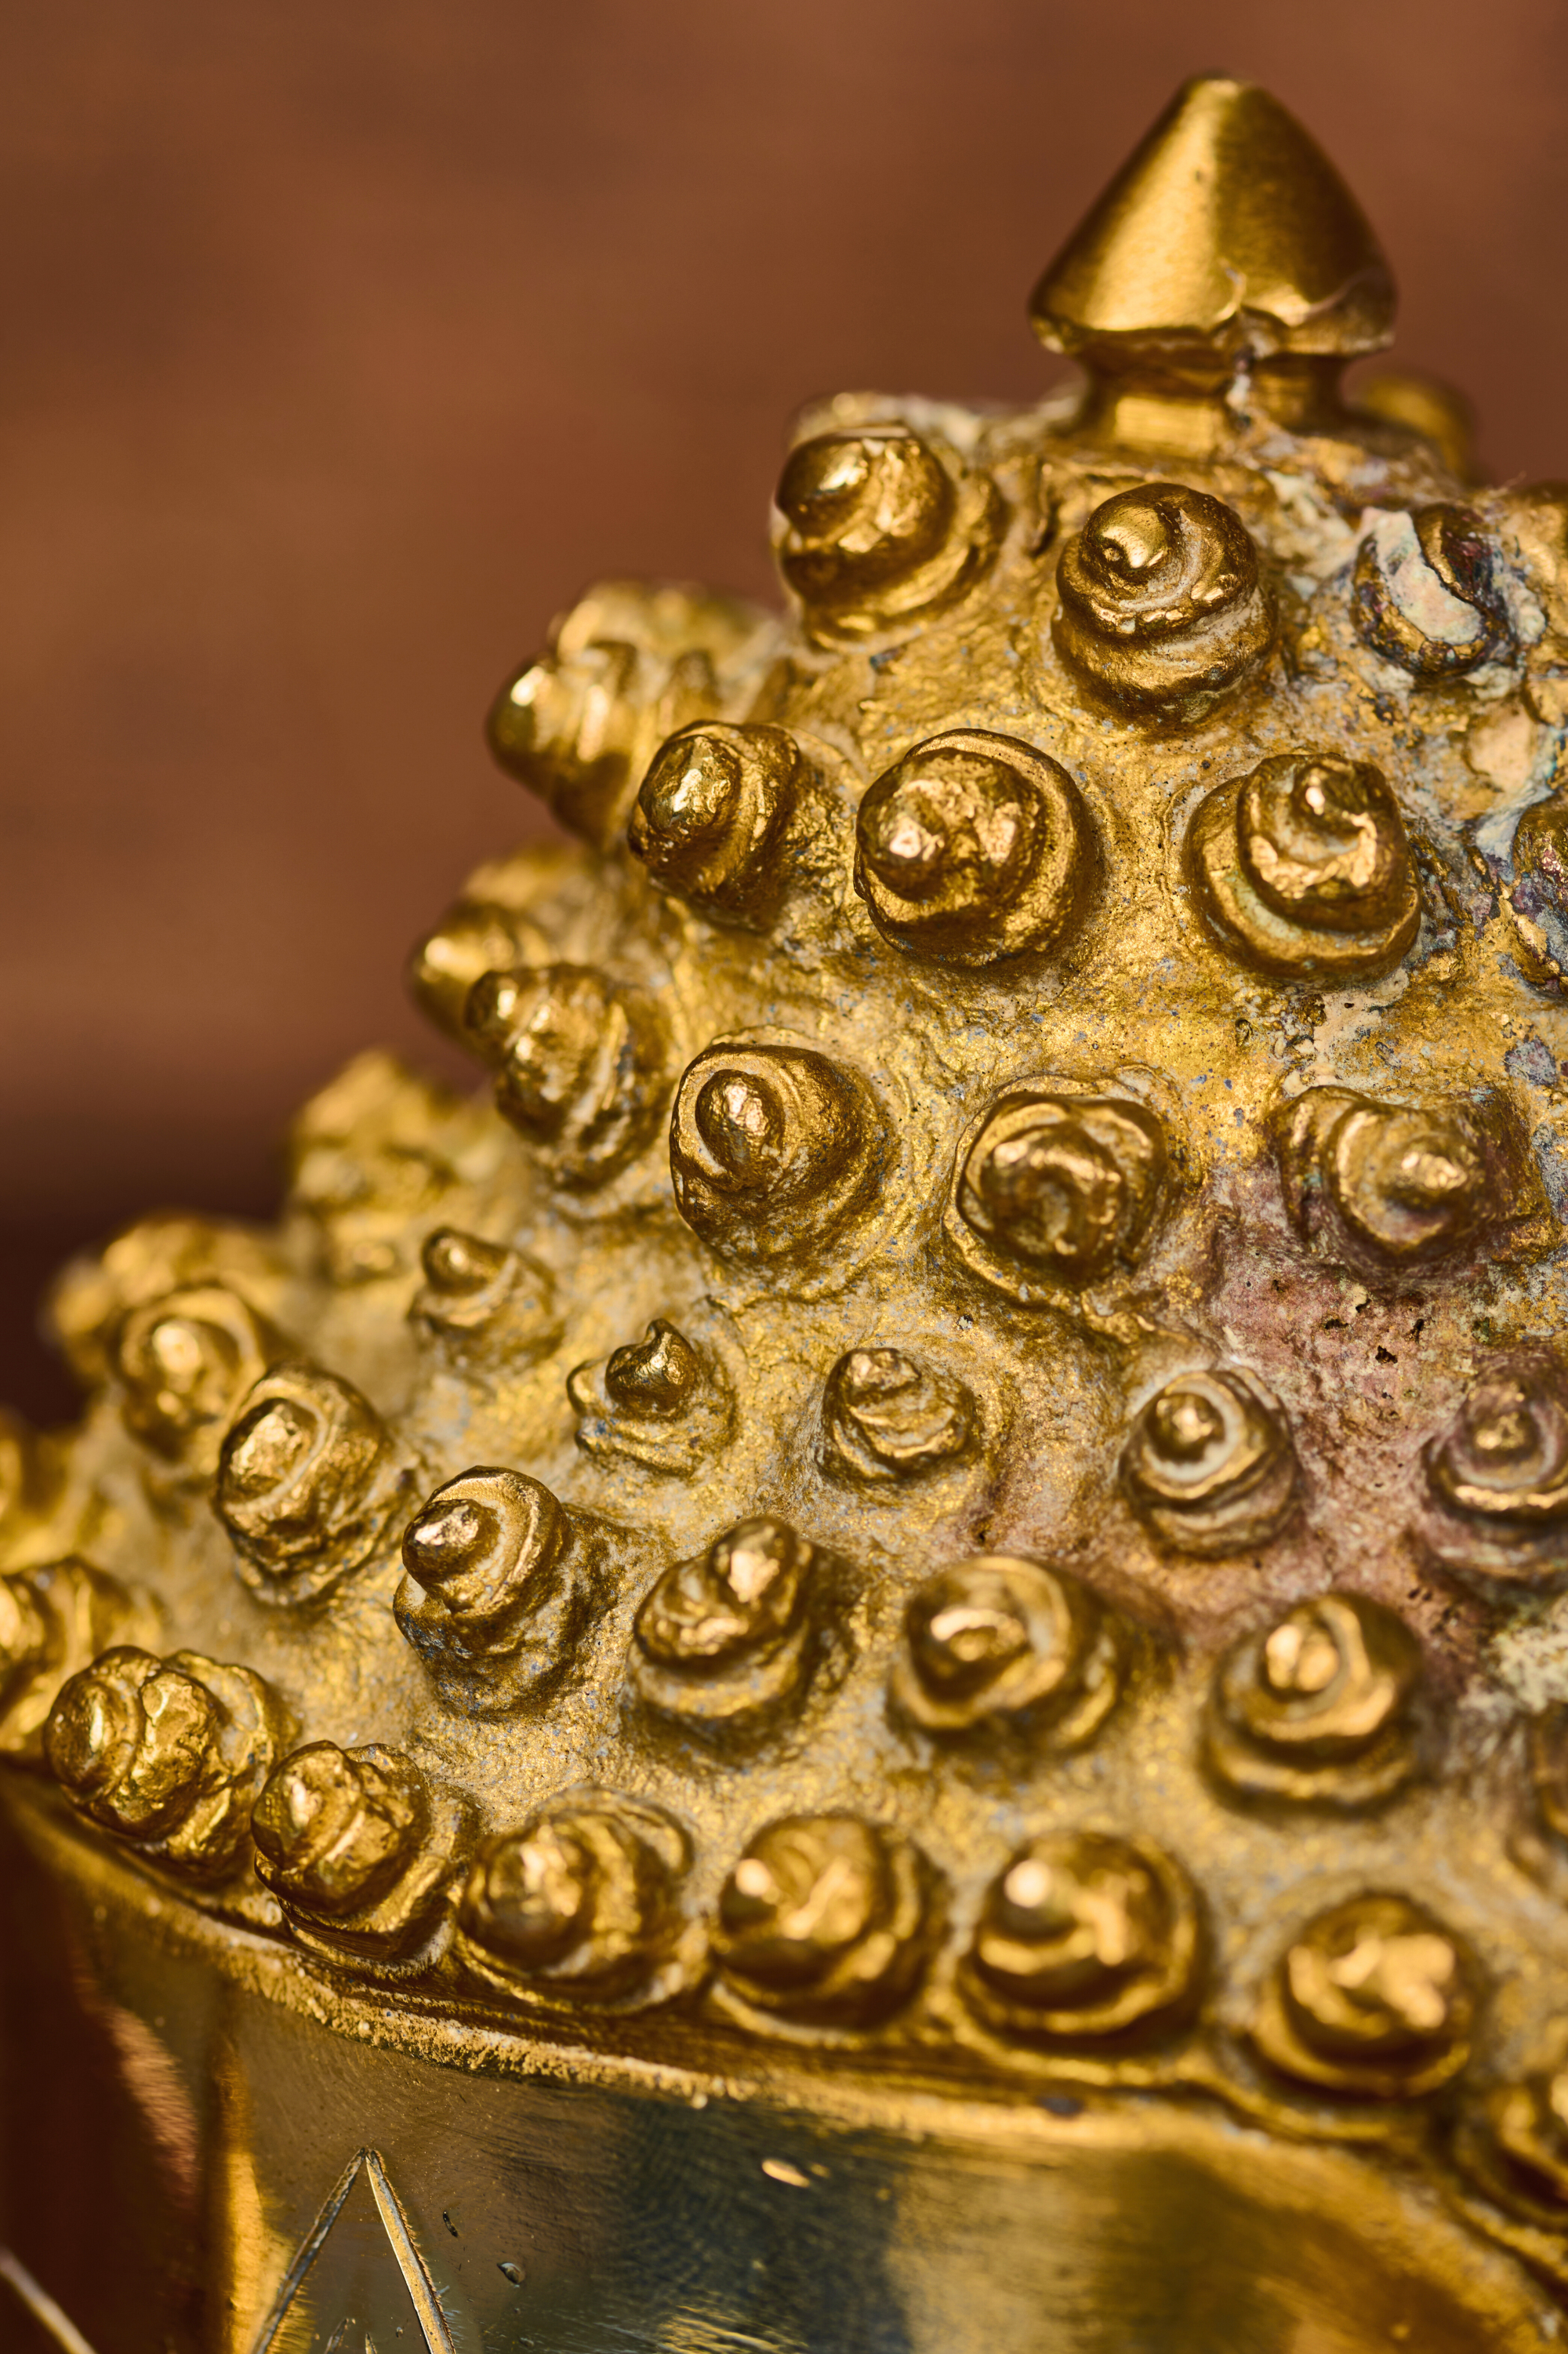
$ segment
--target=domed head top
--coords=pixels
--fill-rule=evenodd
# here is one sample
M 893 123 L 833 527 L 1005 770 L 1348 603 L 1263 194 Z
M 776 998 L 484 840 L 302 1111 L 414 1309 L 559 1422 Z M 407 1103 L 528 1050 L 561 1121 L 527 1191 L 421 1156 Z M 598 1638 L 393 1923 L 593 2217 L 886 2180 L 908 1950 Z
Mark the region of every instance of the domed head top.
M 1393 330 L 1394 291 L 1388 267 L 1361 209 L 1327 158 L 1286 110 L 1255 85 L 1206 76 L 1185 84 L 1041 279 L 1031 302 L 1033 323 L 1047 347 L 1083 357 L 1096 373 L 1135 378 L 1151 390 L 1202 389 L 1228 378 L 1240 361 L 1342 361 L 1385 346 Z

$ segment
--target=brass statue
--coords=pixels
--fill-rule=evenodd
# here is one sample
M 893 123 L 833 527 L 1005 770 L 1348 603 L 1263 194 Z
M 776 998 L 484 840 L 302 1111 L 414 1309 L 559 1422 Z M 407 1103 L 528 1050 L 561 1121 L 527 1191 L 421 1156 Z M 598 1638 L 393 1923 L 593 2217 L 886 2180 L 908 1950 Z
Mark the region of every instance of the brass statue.
M 1479 483 L 1456 401 L 1408 378 L 1343 398 L 1344 364 L 1388 342 L 1394 294 L 1371 229 L 1307 134 L 1259 90 L 1213 78 L 1186 86 L 1039 284 L 1033 323 L 1084 380 L 1022 414 L 845 394 L 803 417 L 777 493 L 784 617 L 686 587 L 593 588 L 495 703 L 494 753 L 581 840 L 485 865 L 414 955 L 413 991 L 493 1083 L 467 1101 L 371 1053 L 304 1108 L 276 1226 L 151 1218 L 60 1277 L 51 1312 L 90 1404 L 64 1439 L 5 1433 L 0 1674 L 6 1890 L 2 2344 L 79 2354 L 1467 2354 L 1559 2348 L 1568 2297 L 1568 487 Z

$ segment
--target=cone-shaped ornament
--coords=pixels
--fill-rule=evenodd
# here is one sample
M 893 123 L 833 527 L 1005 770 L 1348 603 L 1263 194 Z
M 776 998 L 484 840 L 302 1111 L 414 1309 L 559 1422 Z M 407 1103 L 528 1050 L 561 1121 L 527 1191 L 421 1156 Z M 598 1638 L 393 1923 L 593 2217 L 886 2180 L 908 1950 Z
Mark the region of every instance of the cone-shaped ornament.
M 1285 362 L 1275 373 L 1299 377 L 1303 360 L 1335 363 L 1383 347 L 1391 338 L 1394 308 L 1393 279 L 1368 222 L 1334 168 L 1292 116 L 1262 89 L 1229 79 L 1208 76 L 1187 82 L 1040 280 L 1031 305 L 1033 326 L 1047 346 L 1082 358 L 1092 372 L 1168 391 L 1202 391 L 1227 383 L 1239 366 Z

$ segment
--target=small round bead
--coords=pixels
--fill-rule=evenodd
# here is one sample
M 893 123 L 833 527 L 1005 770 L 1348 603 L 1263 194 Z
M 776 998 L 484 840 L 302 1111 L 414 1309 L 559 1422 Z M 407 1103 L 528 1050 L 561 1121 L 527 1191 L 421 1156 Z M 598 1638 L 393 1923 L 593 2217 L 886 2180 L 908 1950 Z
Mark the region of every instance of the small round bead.
M 1568 1578 L 1568 1385 L 1557 1359 L 1544 1351 L 1524 1351 L 1493 1361 L 1469 1388 L 1449 1429 L 1425 1450 L 1425 1490 L 1412 1531 L 1421 1550 L 1436 1564 L 1493 1591 L 1550 1589 Z
M 312 1365 L 294 1363 L 274 1368 L 248 1395 L 223 1441 L 214 1507 L 235 1542 L 237 1575 L 264 1601 L 291 1606 L 319 1599 L 380 1551 L 412 1479 L 388 1432 L 369 1403 L 345 1381 Z
M 1082 798 L 1065 769 L 1027 745 L 991 732 L 959 730 L 920 743 L 869 787 L 857 811 L 854 884 L 880 933 L 912 956 L 978 967 L 1028 951 L 1044 952 L 1061 946 L 1083 915 L 1096 871 L 1097 847 Z
M 221 1438 L 237 1407 L 270 1366 L 289 1354 L 287 1346 L 246 1301 L 224 1286 L 207 1285 L 175 1291 L 132 1310 L 120 1329 L 112 1355 L 122 1418 L 133 1437 L 156 1458 L 188 1479 L 211 1479 L 216 1471 Z
M 401 1542 L 405 1575 L 393 1601 L 397 1628 L 418 1653 L 436 1688 L 449 1705 L 463 1714 L 490 1717 L 541 1698 L 568 1668 L 599 1586 L 596 1549 L 544 1485 L 511 1469 L 476 1466 L 435 1490 L 408 1524 Z
M 786 842 L 793 822 L 811 812 L 814 773 L 800 748 L 785 730 L 773 725 L 734 726 L 707 723 L 678 733 L 661 748 L 642 782 L 628 831 L 628 845 L 661 887 L 719 920 L 754 926 L 767 921 L 788 879 Z
M 900 1349 L 886 1345 L 853 1349 L 834 1365 L 824 1386 L 821 1412 L 824 1465 L 835 1477 L 874 1488 L 902 1482 L 948 1468 L 972 1452 L 979 1433 L 978 1408 L 966 1384 Z
M 1275 616 L 1272 599 L 1260 579 L 1255 546 L 1240 517 L 1222 501 L 1181 484 L 1157 482 L 1118 493 L 1102 504 L 1064 549 L 1057 567 L 1058 607 L 1053 631 L 1062 662 L 1083 684 L 1115 705 L 1150 719 L 1169 721 L 1196 718 L 1259 666 L 1274 642 Z
M 1121 1459 L 1122 1477 L 1131 1501 L 1153 1534 L 1178 1552 L 1211 1559 L 1269 1543 L 1286 1524 L 1295 1508 L 1298 1469 L 1287 1426 L 1279 1405 L 1255 1376 L 1239 1367 L 1179 1374 L 1147 1402 L 1135 1421 Z
M 680 1887 L 690 1861 L 690 1844 L 681 1828 L 659 1809 L 605 1792 L 587 1790 L 552 1801 L 519 1826 L 487 1840 L 473 1860 L 458 1910 L 458 1951 L 470 1974 L 493 1991 L 548 2005 L 592 2004 L 636 2009 L 675 1993 L 691 1973 L 693 1938 L 680 1911 Z
M 724 1988 L 748 2009 L 811 2025 L 853 2030 L 874 2026 L 907 2002 L 922 1972 L 938 1923 L 937 1887 L 929 1867 L 913 1844 L 889 1829 L 849 1813 L 789 1816 L 762 1830 L 733 1868 L 722 1892 L 713 1942 Z
M 889 1677 L 889 1702 L 895 1715 L 928 1734 L 957 1741 L 1012 1739 L 1048 1752 L 1064 1753 L 1090 1741 L 1115 1706 L 1122 1688 L 1125 1662 L 1116 1627 L 1089 1591 L 1072 1575 L 1025 1557 L 979 1555 L 939 1572 L 916 1590 L 906 1607 L 903 1642 Z
M 959 1158 L 948 1217 L 948 1230 L 968 1265 L 992 1285 L 1020 1300 L 1094 1287 L 1131 1267 L 1143 1254 L 1170 1191 L 1170 1157 L 1162 1122 L 1150 1108 L 1131 1097 L 1054 1092 L 1047 1086 L 1012 1088 L 997 1101 Z
M 279 1699 L 258 1674 L 184 1650 L 163 1659 L 129 1645 L 111 1649 L 64 1685 L 44 1727 L 43 1752 L 56 1779 L 77 1811 L 171 1871 L 196 1881 L 224 1881 L 242 1861 L 252 1808 L 287 1726 Z
M 1381 1101 L 1350 1089 L 1318 1085 L 1280 1107 L 1272 1122 L 1288 1213 L 1299 1231 L 1324 1251 L 1379 1275 L 1434 1266 L 1483 1245 L 1512 1237 L 1528 1247 L 1543 1224 L 1544 1204 L 1531 1148 L 1512 1102 L 1500 1096 L 1441 1097 L 1413 1105 Z
M 1168 2031 L 1183 2021 L 1197 1990 L 1200 1959 L 1199 1920 L 1194 1894 L 1181 1867 L 1151 1842 L 1085 1830 L 1042 1835 L 1020 1849 L 991 1886 L 959 1980 L 977 2015 L 995 2031 L 1049 2043 L 1120 2046 Z
M 798 445 L 788 460 L 776 494 L 780 524 L 777 555 L 786 581 L 800 599 L 807 633 L 822 642 L 854 642 L 921 620 L 967 593 L 993 557 L 1001 519 L 1001 504 L 991 482 L 901 423 L 885 423 L 817 436 Z
M 705 1553 L 673 1565 L 660 1576 L 636 1613 L 629 1662 L 632 1690 L 645 1708 L 683 1728 L 724 1739 L 765 1729 L 801 1703 L 825 1650 L 825 1587 L 838 1565 L 779 1518 L 764 1515 L 743 1522 L 715 1541 Z
M 1301 752 L 1272 757 L 1248 774 L 1215 787 L 1193 816 L 1186 858 L 1198 905 L 1220 943 L 1242 963 L 1277 978 L 1350 981 L 1372 977 L 1396 965 L 1416 938 L 1422 909 L 1403 817 L 1379 769 L 1328 754 Z
M 1458 1941 L 1418 1905 L 1402 1895 L 1378 1893 L 1359 1895 L 1317 1916 L 1290 1942 L 1259 1999 L 1251 2026 L 1252 2041 L 1267 2064 L 1298 2083 L 1343 2096 L 1384 2100 L 1415 2097 L 1447 2083 L 1467 2062 L 1476 2004 L 1473 1966 Z
M 567 1377 L 567 1394 L 578 1416 L 577 1444 L 592 1457 L 625 1459 L 659 1473 L 687 1476 L 721 1447 L 734 1426 L 735 1401 L 726 1372 L 712 1351 L 699 1349 L 668 1319 L 652 1320 L 643 1341 L 622 1345 L 604 1359 L 575 1367 Z
M 1363 1596 L 1332 1592 L 1298 1605 L 1261 1634 L 1246 1636 L 1227 1653 L 1216 1675 L 1204 1719 L 1204 1758 L 1217 1779 L 1236 1795 L 1352 1813 L 1383 1802 L 1408 1781 L 1419 1764 L 1412 1707 L 1423 1673 L 1420 1648 L 1404 1622 L 1387 1607 Z
M 470 993 L 464 1021 L 469 1041 L 495 1069 L 495 1100 L 501 1114 L 538 1149 L 556 1182 L 572 1191 L 590 1191 L 606 1182 L 648 1145 L 656 1134 L 668 1084 L 667 1045 L 662 1023 L 646 993 L 579 966 L 565 963 L 483 975 Z
M 838 1237 L 872 1199 L 889 1148 L 885 1121 L 868 1084 L 852 1067 L 807 1046 L 776 1039 L 715 1041 L 688 1066 L 677 1091 L 671 1129 L 671 1162 L 677 1209 L 702 1239 L 726 1258 L 762 1264 L 816 1254 Z
M 278 1900 L 296 1934 L 307 1944 L 374 1959 L 397 1957 L 428 1937 L 459 1863 L 467 1810 L 462 1802 L 433 1790 L 416 1764 L 398 1750 L 374 1744 L 346 1750 L 323 1740 L 298 1750 L 274 1768 L 255 1807 L 252 1821 L 258 1876 Z
M 428 1235 L 419 1252 L 424 1280 L 409 1308 L 410 1321 L 455 1365 L 482 1369 L 532 1362 L 556 1345 L 563 1329 L 549 1270 L 523 1253 L 445 1225 Z

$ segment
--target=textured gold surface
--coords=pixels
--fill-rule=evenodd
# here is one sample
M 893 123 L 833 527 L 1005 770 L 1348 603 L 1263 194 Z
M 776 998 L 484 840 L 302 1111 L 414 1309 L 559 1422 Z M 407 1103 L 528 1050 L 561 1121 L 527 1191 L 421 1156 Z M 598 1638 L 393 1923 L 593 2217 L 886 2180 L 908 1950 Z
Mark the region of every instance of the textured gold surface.
M 496 754 L 585 843 L 495 861 L 414 954 L 416 995 L 493 1079 L 471 1103 L 367 1054 L 305 1108 L 275 1229 L 155 1218 L 61 1278 L 54 1316 L 92 1402 L 64 1446 L 7 1437 L 0 1707 L 26 1934 L 74 1941 L 39 2059 L 13 2023 L 13 2067 L 66 2066 L 109 2019 L 120 2089 L 80 2124 L 127 2168 L 174 2073 L 214 2087 L 180 2160 L 213 2194 L 189 2242 L 197 2290 L 123 2303 L 99 2351 L 326 2347 L 338 2324 L 472 2345 L 1108 2349 L 1549 2346 L 1567 2285 L 1568 1462 L 1562 975 L 1568 959 L 1557 779 L 1568 700 L 1568 493 L 1462 479 L 1451 405 L 1340 405 L 1338 367 L 1387 335 L 1392 291 L 1366 224 L 1303 133 L 1258 91 L 1192 84 L 1042 284 L 1037 322 L 1086 364 L 1086 390 L 1015 416 L 845 395 L 803 419 L 778 493 L 781 620 L 685 588 L 594 589 L 494 706 Z M 520 2215 L 510 2137 L 600 2151 L 563 2175 L 550 2231 L 608 2245 L 646 2131 L 660 2148 L 642 2311 L 576 2256 L 531 2323 L 440 2246 L 444 2147 Z M 773 2189 L 818 2201 L 816 2303 L 731 2261 L 754 2163 Z M 61 2164 L 5 2220 L 25 2266 L 59 2296 L 75 2188 Z M 300 2035 L 334 2090 L 260 2130 L 280 2039 Z M 373 2325 L 327 2262 L 360 2229 L 404 2305 Z M 876 2142 L 860 2200 L 827 2197 L 848 2136 Z M 411 2171 L 393 2124 L 418 2115 L 429 2148 Z M 685 2166 L 715 2187 L 697 2213 L 671 2183 Z

